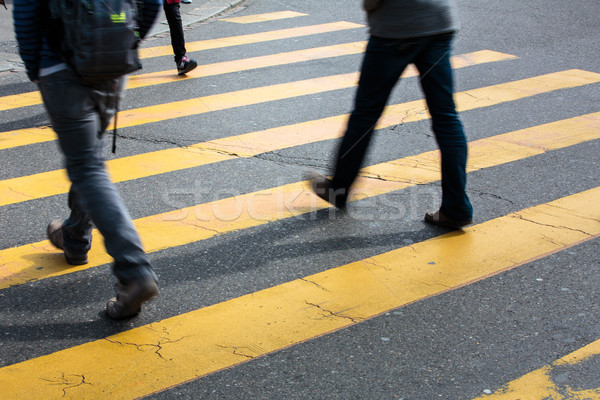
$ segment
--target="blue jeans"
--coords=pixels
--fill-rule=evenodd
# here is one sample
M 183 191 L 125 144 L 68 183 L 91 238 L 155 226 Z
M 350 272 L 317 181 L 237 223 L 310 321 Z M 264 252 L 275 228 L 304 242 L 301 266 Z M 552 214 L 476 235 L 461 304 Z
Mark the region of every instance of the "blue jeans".
M 132 223 L 131 218 L 107 173 L 104 161 L 104 144 L 103 135 L 115 111 L 124 86 L 124 79 L 111 80 L 91 87 L 83 84 L 75 73 L 68 68 L 40 78 L 39 87 L 54 130 L 57 134 L 60 148 L 65 157 L 67 173 L 72 184 L 69 194 L 70 217 L 63 222 L 63 238 L 65 250 L 71 255 L 82 255 L 87 253 L 91 247 L 92 221 L 104 237 L 106 250 L 115 259 L 113 271 L 122 283 L 148 276 L 156 277 L 142 248 L 139 237 Z
M 453 77 L 450 62 L 450 53 L 453 33 L 406 39 L 387 39 L 375 37 L 370 38 L 363 61 L 360 78 L 355 100 L 355 106 L 337 153 L 332 189 L 337 193 L 347 194 L 359 171 L 376 124 L 384 109 L 393 88 L 409 63 L 413 63 L 419 71 L 421 84 L 432 120 L 432 128 L 441 152 L 442 204 L 440 209 L 446 216 L 462 220 L 472 219 L 473 210 L 465 190 L 466 180 L 467 144 L 463 128 L 457 114 L 453 97 Z

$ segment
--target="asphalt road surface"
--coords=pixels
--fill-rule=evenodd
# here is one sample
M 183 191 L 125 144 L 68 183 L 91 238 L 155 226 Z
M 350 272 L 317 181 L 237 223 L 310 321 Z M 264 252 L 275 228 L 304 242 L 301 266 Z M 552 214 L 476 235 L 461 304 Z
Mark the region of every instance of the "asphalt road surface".
M 96 234 L 88 265 L 71 268 L 44 237 L 48 221 L 66 217 L 68 184 L 57 144 L 35 87 L 22 71 L 0 73 L 0 398 L 5 399 L 323 399 L 600 399 L 600 187 L 600 45 L 597 1 L 459 1 L 462 27 L 455 40 L 454 57 L 456 99 L 470 144 L 468 191 L 475 210 L 475 224 L 459 232 L 425 225 L 423 214 L 440 206 L 439 161 L 417 78 L 410 70 L 397 86 L 376 132 L 354 200 L 345 213 L 334 211 L 306 190 L 305 171 L 330 172 L 331 159 L 353 100 L 357 76 L 368 31 L 358 0 L 249 0 L 222 15 L 186 28 L 188 52 L 201 65 L 186 78 L 176 77 L 168 33 L 154 35 L 142 45 L 143 70 L 131 77 L 120 114 L 116 155 L 107 147 L 107 165 L 138 229 L 160 280 L 160 295 L 136 318 L 122 322 L 109 321 L 103 311 L 114 281 L 101 236 Z

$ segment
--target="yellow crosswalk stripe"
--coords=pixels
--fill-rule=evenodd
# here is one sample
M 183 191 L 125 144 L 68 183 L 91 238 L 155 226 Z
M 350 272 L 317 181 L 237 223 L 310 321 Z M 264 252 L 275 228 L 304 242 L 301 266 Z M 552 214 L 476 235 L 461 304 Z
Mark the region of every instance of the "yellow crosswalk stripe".
M 267 86 L 224 93 L 129 110 L 123 111 L 119 114 L 119 127 L 127 127 L 169 119 L 194 115 L 237 107 L 245 106 L 294 97 L 353 87 L 357 84 L 358 73 L 349 73 Z M 0 150 L 15 147 L 54 140 L 55 136 L 52 130 L 45 127 L 4 132 L 0 132 Z M 462 66 L 474 65 L 481 56 L 482 62 L 501 61 L 497 58 L 503 53 L 492 54 L 485 52 L 456 59 L 457 63 Z M 593 73 L 582 71 L 584 75 Z
M 1 368 L 0 382 L 4 399 L 72 397 L 76 398 L 133 399 L 159 391 L 344 328 L 406 305 L 465 286 L 600 236 L 600 187 L 513 213 L 469 228 L 462 232 L 454 232 L 247 295 L 54 353 Z
M 267 86 L 242 90 L 178 101 L 157 105 L 121 111 L 118 119 L 119 127 L 123 128 L 172 119 L 256 104 L 348 88 L 356 85 L 358 73 L 349 73 Z M 0 149 L 3 149 L 54 140 L 55 136 L 52 130 L 47 128 L 33 128 L 0 133 Z
M 509 383 L 495 393 L 478 397 L 476 400 L 543 400 L 547 399 L 558 400 L 600 400 L 600 383 L 597 377 L 598 371 L 596 365 L 590 365 L 588 371 L 596 371 L 596 379 L 590 377 L 585 388 L 572 387 L 561 382 L 557 382 L 553 373 L 560 370 L 561 376 L 574 370 L 574 374 L 579 375 L 586 363 L 591 363 L 594 357 L 600 357 L 600 339 L 589 344 L 548 365 L 527 374 Z
M 302 27 L 297 27 L 251 34 L 229 37 L 214 39 L 210 39 L 186 43 L 186 48 L 188 53 L 199 51 L 265 42 L 276 40 L 293 38 L 352 29 L 363 28 L 364 25 L 349 22 L 342 21 Z M 139 49 L 139 54 L 141 59 L 163 56 L 172 56 L 173 51 L 171 45 Z
M 173 247 L 211 238 L 218 235 L 262 225 L 271 222 L 311 212 L 318 209 L 327 208 L 329 204 L 318 199 L 307 189 L 307 182 L 297 182 L 291 184 L 228 198 L 138 219 L 134 222 L 142 238 L 146 251 L 150 253 Z M 599 113 L 525 129 L 471 142 L 469 146 L 470 152 L 468 167 L 469 172 L 522 159 L 598 138 L 600 134 Z M 101 246 L 94 246 L 89 254 L 90 263 L 80 267 L 66 266 L 63 255 L 46 240 L 0 251 L 0 288 L 4 288 L 90 268 L 111 262 L 110 258 Z M 436 181 L 440 179 L 438 150 L 416 155 L 363 168 L 363 178 L 358 181 L 355 198 L 367 198 L 417 185 Z M 98 232 L 94 231 L 94 243 L 102 242 Z
M 177 81 L 241 71 L 249 69 L 266 67 L 329 57 L 360 53 L 364 50 L 364 41 L 333 46 L 327 46 L 318 48 L 245 59 L 199 66 L 198 68 L 184 77 L 176 75 L 172 70 L 143 74 L 131 75 L 128 85 L 128 89 Z M 265 40 L 271 40 L 330 32 L 336 30 L 357 28 L 363 25 L 345 23 L 329 24 L 298 28 L 290 32 L 289 29 L 262 34 Z M 42 100 L 39 91 L 31 92 L 0 97 L 0 111 L 41 104 Z M 217 43 L 213 43 L 214 39 L 192 43 L 199 47 L 197 51 L 216 48 L 264 41 L 252 34 L 219 39 Z M 140 50 L 144 54 L 159 51 L 154 48 Z M 275 33 L 279 32 L 280 37 Z
M 354 42 L 342 44 L 327 46 L 263 56 L 210 64 L 199 66 L 194 70 L 184 76 L 176 75 L 172 70 L 133 75 L 128 80 L 127 89 L 131 89 L 174 82 L 249 70 L 326 58 L 330 58 L 362 53 L 365 48 L 366 42 Z M 21 94 L 0 97 L 0 111 L 35 105 L 42 103 L 41 95 L 38 91 Z M 486 57 L 491 60 L 497 57 L 497 61 L 510 59 L 517 57 L 490 51 L 482 51 L 480 56 L 481 60 Z
M 107 165 L 114 181 L 119 182 L 141 178 L 241 157 L 251 157 L 263 153 L 315 142 L 337 138 L 341 134 L 347 115 L 338 116 L 224 138 L 180 148 L 164 150 L 108 161 Z M 63 170 L 57 170 L 0 181 L 0 206 L 68 192 L 69 183 Z M 521 98 L 528 92 L 517 93 L 510 90 L 517 82 L 456 93 L 455 97 L 459 111 L 471 110 Z M 428 118 L 423 100 L 388 106 L 378 125 L 378 129 L 395 125 L 402 122 L 414 122 Z M 576 119 L 573 123 L 580 124 L 580 119 L 591 125 L 598 124 L 597 113 Z M 562 122 L 561 125 L 568 125 L 573 122 Z
M 199 78 L 249 70 L 302 62 L 327 58 L 330 58 L 363 53 L 367 42 L 361 41 L 313 48 L 250 58 L 216 63 L 205 65 L 200 65 L 194 70 L 190 72 L 183 78 L 175 74 L 171 71 L 163 71 L 132 76 L 128 85 L 128 89 L 179 81 Z M 503 55 L 503 60 L 517 57 L 514 56 Z M 504 53 L 497 53 L 498 57 Z M 497 54 L 491 54 L 492 57 Z
M 291 11 L 281 11 L 277 12 L 258 14 L 239 17 L 223 18 L 218 21 L 223 21 L 242 24 L 248 24 L 260 22 L 264 22 L 276 20 L 293 18 L 297 17 L 306 16 L 309 14 Z

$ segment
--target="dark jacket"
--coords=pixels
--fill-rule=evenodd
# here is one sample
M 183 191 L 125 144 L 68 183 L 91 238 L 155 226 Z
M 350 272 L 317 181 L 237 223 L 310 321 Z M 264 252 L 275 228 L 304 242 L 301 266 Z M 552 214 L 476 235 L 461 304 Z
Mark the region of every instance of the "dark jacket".
M 402 38 L 419 37 L 452 32 L 458 30 L 459 26 L 456 6 L 453 0 L 363 0 L 363 7 L 366 11 L 371 35 L 384 38 Z
M 42 68 L 47 68 L 62 62 L 63 61 L 59 54 L 52 50 L 48 43 L 48 39 L 44 33 L 48 18 L 49 13 L 47 0 L 15 0 L 13 6 L 13 13 L 14 27 L 20 55 L 24 62 L 29 79 L 34 80 L 39 79 L 39 70 Z M 140 38 L 144 38 L 152 26 L 155 20 L 162 2 L 161 0 L 142 0 L 143 6 L 138 23 Z

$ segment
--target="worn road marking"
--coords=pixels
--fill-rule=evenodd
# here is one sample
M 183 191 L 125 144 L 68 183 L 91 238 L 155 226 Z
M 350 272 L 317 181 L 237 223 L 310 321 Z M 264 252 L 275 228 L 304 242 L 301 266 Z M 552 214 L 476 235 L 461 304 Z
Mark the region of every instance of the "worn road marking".
M 58 398 L 64 395 L 75 398 L 131 399 L 150 394 L 347 327 L 400 307 L 462 287 L 600 236 L 600 187 L 517 212 L 467 228 L 463 231 L 454 232 L 237 298 L 44 356 L 1 368 L 0 377 L 3 399 Z
M 480 396 L 476 400 L 543 400 L 547 399 L 558 400 L 600 400 L 600 372 L 598 365 L 600 358 L 600 339 L 589 344 L 548 365 L 527 374 L 509 383 L 493 394 Z

